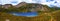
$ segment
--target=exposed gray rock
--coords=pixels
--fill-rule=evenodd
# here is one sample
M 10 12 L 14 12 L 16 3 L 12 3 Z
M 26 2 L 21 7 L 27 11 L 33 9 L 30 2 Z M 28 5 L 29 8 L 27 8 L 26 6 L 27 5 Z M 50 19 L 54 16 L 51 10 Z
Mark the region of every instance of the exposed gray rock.
M 11 4 L 6 4 L 1 7 L 7 9 L 13 5 Z

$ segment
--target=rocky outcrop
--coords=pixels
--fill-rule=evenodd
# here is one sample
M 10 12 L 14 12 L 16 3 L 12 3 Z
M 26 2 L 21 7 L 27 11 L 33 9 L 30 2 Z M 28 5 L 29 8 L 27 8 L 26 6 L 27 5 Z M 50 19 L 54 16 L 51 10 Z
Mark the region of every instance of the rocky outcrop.
M 31 6 L 29 7 L 32 7 L 31 11 L 49 11 L 48 5 L 47 7 L 44 5 L 36 3 L 27 3 L 27 5 L 30 4 Z
M 13 5 L 11 4 L 6 4 L 1 7 L 7 9 Z
M 20 6 L 26 5 L 26 2 L 22 2 L 14 6 L 17 8 L 22 7 Z

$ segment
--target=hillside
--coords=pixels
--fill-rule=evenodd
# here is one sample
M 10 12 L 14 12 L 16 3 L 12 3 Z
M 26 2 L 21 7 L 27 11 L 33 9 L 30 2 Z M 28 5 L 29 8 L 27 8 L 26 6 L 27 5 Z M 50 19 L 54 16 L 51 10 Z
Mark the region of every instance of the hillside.
M 16 12 L 24 12 L 33 11 L 31 12 L 36 11 L 50 11 L 50 8 L 46 5 L 39 4 L 35 3 L 28 3 L 23 2 L 19 3 L 19 4 L 14 6 L 10 4 L 6 4 L 1 7 L 0 10 L 2 12 L 13 12 L 11 11 Z
M 55 11 L 46 13 L 40 13 L 40 15 L 35 17 L 28 17 L 18 16 L 10 15 L 12 14 L 2 13 L 0 11 L 0 21 L 6 21 L 4 20 L 9 19 L 11 21 L 53 21 L 51 20 L 56 21 L 60 21 L 60 10 Z
M 52 7 L 54 8 L 49 7 L 46 5 L 39 4 L 35 3 L 28 3 L 22 2 L 18 4 L 19 5 L 14 6 L 10 4 L 11 5 L 7 4 L 9 6 L 5 6 L 1 7 L 0 5 L 0 21 L 7 21 L 5 20 L 12 21 L 60 21 L 60 8 Z M 38 16 L 32 17 L 20 16 L 15 16 L 9 13 L 10 12 L 38 12 Z M 6 10 L 6 8 L 7 8 L 7 9 Z

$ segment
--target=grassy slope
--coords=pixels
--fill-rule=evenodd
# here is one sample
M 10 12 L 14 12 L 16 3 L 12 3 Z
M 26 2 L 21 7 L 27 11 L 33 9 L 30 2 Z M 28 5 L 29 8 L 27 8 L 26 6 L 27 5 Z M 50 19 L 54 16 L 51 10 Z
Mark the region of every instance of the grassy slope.
M 35 17 L 28 17 L 16 16 L 10 15 L 12 14 L 2 13 L 0 11 L 0 21 L 6 21 L 4 20 L 9 19 L 11 21 L 50 21 L 55 20 L 56 21 L 60 21 L 60 10 L 58 10 L 56 11 L 44 13 L 40 13 L 40 15 Z

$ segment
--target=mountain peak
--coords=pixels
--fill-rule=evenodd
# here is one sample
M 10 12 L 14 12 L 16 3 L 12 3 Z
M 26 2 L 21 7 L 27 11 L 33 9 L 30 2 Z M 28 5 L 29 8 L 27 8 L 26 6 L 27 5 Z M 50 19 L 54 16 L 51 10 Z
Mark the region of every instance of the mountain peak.
M 18 4 L 14 7 L 19 7 L 26 4 L 26 2 L 22 2 Z

